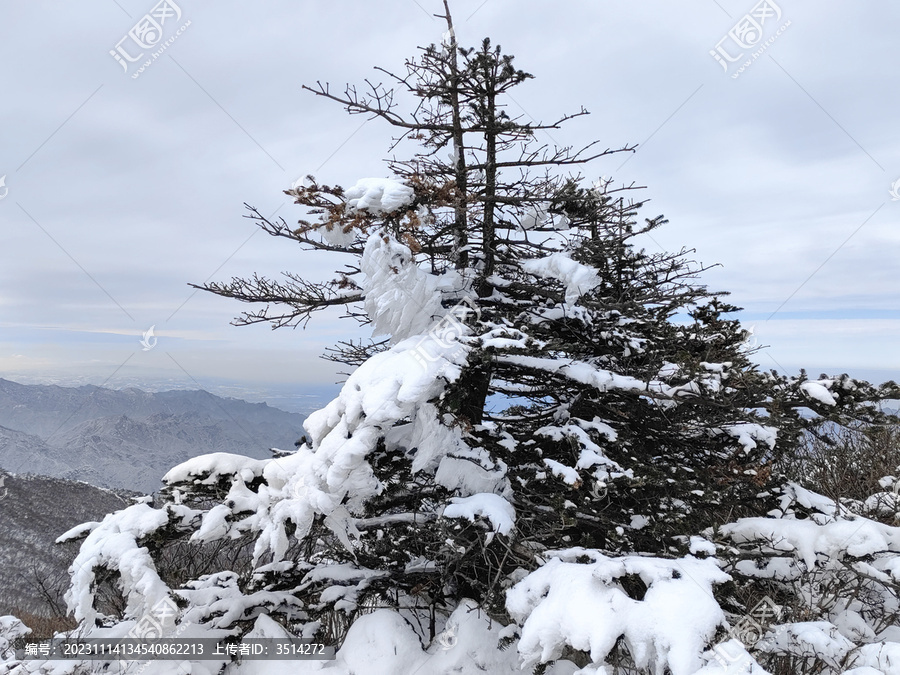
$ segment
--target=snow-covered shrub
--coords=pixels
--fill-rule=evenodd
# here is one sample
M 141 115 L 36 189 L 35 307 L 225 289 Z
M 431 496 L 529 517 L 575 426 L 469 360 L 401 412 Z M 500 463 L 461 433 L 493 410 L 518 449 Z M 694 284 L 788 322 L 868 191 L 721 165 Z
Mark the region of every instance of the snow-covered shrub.
M 809 435 L 797 453 L 785 459 L 785 471 L 789 477 L 807 487 L 847 506 L 857 513 L 886 518 L 890 523 L 899 509 L 894 507 L 896 476 L 900 475 L 900 425 L 855 425 L 830 429 L 826 426 L 815 435 Z
M 4 661 L 11 661 L 15 655 L 13 647 L 15 642 L 20 638 L 31 633 L 31 629 L 25 626 L 23 622 L 14 616 L 8 615 L 0 616 L 0 665 Z
M 733 595 L 726 600 L 733 632 L 756 657 L 758 662 L 774 673 L 789 672 L 838 674 L 851 667 L 887 668 L 884 673 L 898 672 L 890 662 L 900 643 L 900 529 L 855 514 L 826 497 L 811 492 L 793 483 L 781 490 L 780 507 L 764 517 L 742 519 L 706 534 L 719 543 L 718 559 L 726 562 L 724 569 L 734 580 Z

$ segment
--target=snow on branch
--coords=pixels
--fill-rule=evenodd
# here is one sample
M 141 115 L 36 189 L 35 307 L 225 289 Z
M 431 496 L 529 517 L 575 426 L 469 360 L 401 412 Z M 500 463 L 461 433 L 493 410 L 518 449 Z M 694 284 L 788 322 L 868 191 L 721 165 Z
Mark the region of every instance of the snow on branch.
M 345 191 L 346 207 L 349 212 L 365 211 L 374 215 L 380 215 L 394 212 L 412 204 L 415 195 L 412 188 L 395 179 L 383 178 L 362 178 L 352 187 Z
M 410 249 L 386 234 L 379 232 L 369 236 L 361 262 L 360 267 L 365 276 L 363 284 L 366 311 L 374 326 L 374 335 L 390 335 L 393 344 L 413 335 L 425 333 L 436 317 L 441 314 L 441 294 L 438 287 L 438 278 L 419 268 Z
M 554 253 L 542 258 L 524 261 L 521 266 L 525 272 L 542 278 L 557 280 L 565 286 L 565 303 L 573 306 L 579 298 L 598 286 L 601 282 L 596 269 L 577 262 L 565 253 Z
M 591 386 L 601 391 L 606 391 L 615 389 L 645 394 L 649 393 L 667 397 L 672 395 L 673 389 L 668 385 L 658 380 L 643 381 L 636 378 L 597 368 L 589 363 L 565 359 L 544 358 L 521 355 L 497 355 L 496 360 L 501 363 L 557 374 L 573 381 Z
M 146 504 L 140 503 L 106 516 L 87 536 L 70 568 L 71 586 L 65 596 L 68 607 L 77 620 L 93 625 L 95 619 L 99 616 L 93 605 L 96 568 L 106 568 L 120 573 L 123 594 L 127 601 L 125 617 L 137 618 L 149 612 L 152 607 L 169 597 L 170 589 L 160 577 L 148 549 L 140 545 L 139 541 L 175 520 L 179 526 L 187 528 L 189 522 L 198 512 L 181 505 L 170 505 L 165 509 L 155 509 Z
M 490 543 L 495 532 L 505 535 L 510 533 L 515 524 L 515 509 L 508 501 L 499 495 L 488 493 L 480 493 L 466 497 L 455 497 L 450 499 L 450 503 L 444 509 L 443 514 L 444 518 L 464 518 L 474 522 L 476 516 L 482 516 L 492 524 L 492 532 L 486 537 L 486 543 Z
M 701 560 L 690 556 L 676 560 L 633 556 L 610 558 L 598 552 L 584 549 L 571 549 L 564 551 L 544 553 L 543 557 L 556 556 L 508 590 L 506 606 L 511 616 L 522 628 L 518 649 L 525 668 L 559 659 L 566 647 L 588 652 L 594 665 L 600 667 L 622 638 L 639 669 L 662 673 L 667 668 L 674 675 L 692 675 L 705 664 L 703 654 L 725 617 L 712 593 L 713 586 L 731 580 L 711 559 Z M 625 585 L 625 577 L 637 578 L 646 589 L 641 597 L 635 599 L 634 582 Z M 586 558 L 594 561 L 585 564 L 569 561 Z
M 535 431 L 535 435 L 549 438 L 556 441 L 568 439 L 580 448 L 579 458 L 574 468 L 564 467 L 557 462 L 547 459 L 543 460 L 556 475 L 564 475 L 567 483 L 574 484 L 579 480 L 577 470 L 590 469 L 596 466 L 594 476 L 598 481 L 603 482 L 623 476 L 632 477 L 634 473 L 607 457 L 600 446 L 593 441 L 586 430 L 595 430 L 610 441 L 615 441 L 617 437 L 616 431 L 597 418 L 590 422 L 573 417 L 574 424 L 541 427 Z
M 800 384 L 800 390 L 808 397 L 826 405 L 831 406 L 837 405 L 837 401 L 829 390 L 833 385 L 835 381 L 826 379 L 825 380 L 811 381 L 804 382 Z
M 721 528 L 721 533 L 737 544 L 744 544 L 752 542 L 765 542 L 773 551 L 795 552 L 811 570 L 815 567 L 819 555 L 826 556 L 829 560 L 838 561 L 846 555 L 858 558 L 888 551 L 900 554 L 900 529 L 858 517 L 854 520 L 839 520 L 823 524 L 818 524 L 809 519 L 800 520 L 765 518 L 744 518 Z M 900 582 L 900 569 L 895 579 Z

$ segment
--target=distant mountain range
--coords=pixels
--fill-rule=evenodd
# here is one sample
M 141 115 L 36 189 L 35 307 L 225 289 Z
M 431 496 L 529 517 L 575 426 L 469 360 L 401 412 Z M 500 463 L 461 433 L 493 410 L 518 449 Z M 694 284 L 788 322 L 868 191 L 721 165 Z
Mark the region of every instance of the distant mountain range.
M 115 390 L 93 386 L 65 387 L 54 385 L 28 385 L 0 379 L 0 469 L 17 474 L 37 474 L 87 482 L 98 487 L 127 489 L 149 493 L 161 488 L 160 479 L 168 469 L 194 456 L 212 452 L 230 452 L 258 458 L 271 458 L 270 448 L 293 449 L 294 443 L 303 433 L 303 416 L 273 408 L 264 403 L 249 403 L 236 399 L 219 397 L 204 391 L 173 391 L 150 393 L 134 388 Z
M 258 458 L 271 458 L 270 448 L 291 449 L 302 434 L 303 416 L 256 403 L 216 396 L 204 391 L 171 391 L 151 393 L 135 388 L 115 390 L 91 386 L 26 385 L 0 378 L 0 613 L 33 613 L 43 616 L 63 611 L 61 596 L 68 584 L 67 570 L 78 545 L 55 546 L 52 542 L 65 531 L 82 522 L 102 519 L 105 514 L 124 508 L 136 493 L 152 493 L 161 487 L 160 477 L 170 468 L 194 456 L 212 452 L 231 452 Z
M 76 482 L 38 476 L 20 477 L 0 471 L 0 615 L 33 613 L 44 616 L 65 610 L 62 601 L 62 594 L 68 585 L 67 569 L 77 551 L 77 544 L 53 545 L 54 540 L 65 531 L 83 522 L 102 520 L 105 514 L 124 508 L 131 503 L 124 491 L 115 492 Z

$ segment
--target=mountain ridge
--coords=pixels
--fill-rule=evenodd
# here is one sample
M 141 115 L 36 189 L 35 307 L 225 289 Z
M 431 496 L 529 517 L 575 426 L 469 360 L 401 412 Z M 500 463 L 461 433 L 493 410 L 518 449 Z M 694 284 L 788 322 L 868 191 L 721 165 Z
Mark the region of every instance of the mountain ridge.
M 278 409 L 263 403 L 249 403 L 239 399 L 219 397 L 203 390 L 174 390 L 163 392 L 147 392 L 133 387 L 117 390 L 89 385 L 73 387 L 22 384 L 0 378 L 0 468 L 17 474 L 26 473 L 83 481 L 99 487 L 126 489 L 149 493 L 161 488 L 160 479 L 168 469 L 194 456 L 215 452 L 243 454 L 258 459 L 271 457 L 271 448 L 293 450 L 294 443 L 303 433 L 303 416 Z

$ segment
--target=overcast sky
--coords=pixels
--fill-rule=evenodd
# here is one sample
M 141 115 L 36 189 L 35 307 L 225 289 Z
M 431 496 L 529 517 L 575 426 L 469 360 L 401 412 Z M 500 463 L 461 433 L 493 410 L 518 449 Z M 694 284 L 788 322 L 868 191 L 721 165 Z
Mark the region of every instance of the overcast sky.
M 30 381 L 218 387 L 228 382 L 264 393 L 334 382 L 334 367 L 317 356 L 351 327 L 324 315 L 305 331 L 228 325 L 243 305 L 188 288 L 187 283 L 291 270 L 320 277 L 337 264 L 260 232 L 244 217 L 244 202 L 293 222 L 299 215 L 281 191 L 307 172 L 327 183 L 353 184 L 360 176 L 386 176 L 384 162 L 392 131 L 300 90 L 320 79 L 338 87 L 373 77 L 375 64 L 397 71 L 418 46 L 441 40 L 438 0 L 211 2 L 176 0 L 177 7 L 138 0 L 67 3 L 35 1 L 0 5 L 0 177 L 0 375 Z M 722 264 L 703 277 L 710 287 L 729 291 L 761 343 L 771 346 L 758 360 L 766 367 L 846 372 L 875 379 L 900 378 L 898 279 L 900 199 L 900 141 L 897 76 L 900 5 L 890 0 L 757 3 L 733 0 L 615 2 L 522 0 L 457 0 L 452 4 L 461 43 L 475 44 L 488 35 L 536 77 L 514 91 L 509 111 L 542 121 L 586 107 L 592 114 L 553 134 L 552 142 L 579 145 L 598 138 L 604 147 L 640 143 L 638 152 L 589 165 L 584 174 L 647 186 L 647 217 L 664 213 L 671 223 L 655 233 L 651 247 L 695 248 L 698 261 Z M 129 34 L 154 42 L 140 27 L 148 13 L 162 20 L 162 41 L 145 49 Z M 139 340 L 152 325 L 158 343 L 145 352 Z M 137 68 L 156 51 L 159 56 L 142 72 Z

